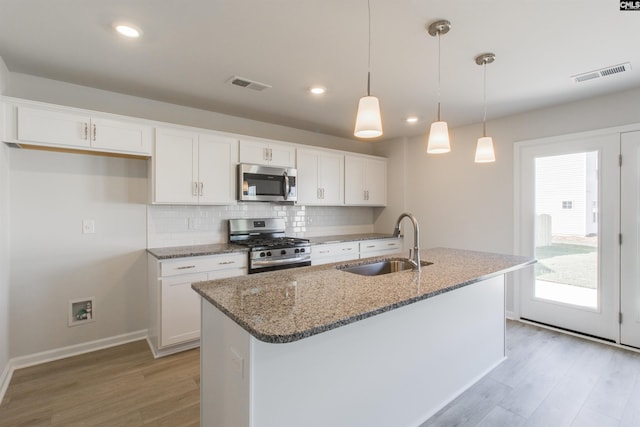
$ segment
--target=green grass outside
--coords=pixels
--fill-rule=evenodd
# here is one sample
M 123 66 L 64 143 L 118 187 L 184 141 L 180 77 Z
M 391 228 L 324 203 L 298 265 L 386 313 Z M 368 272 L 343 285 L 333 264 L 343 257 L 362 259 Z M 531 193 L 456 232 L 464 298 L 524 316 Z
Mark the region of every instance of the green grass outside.
M 594 289 L 597 287 L 597 247 L 583 245 L 560 243 L 554 243 L 550 246 L 536 247 L 536 257 L 539 261 L 536 265 L 536 279 L 552 282 L 584 287 Z

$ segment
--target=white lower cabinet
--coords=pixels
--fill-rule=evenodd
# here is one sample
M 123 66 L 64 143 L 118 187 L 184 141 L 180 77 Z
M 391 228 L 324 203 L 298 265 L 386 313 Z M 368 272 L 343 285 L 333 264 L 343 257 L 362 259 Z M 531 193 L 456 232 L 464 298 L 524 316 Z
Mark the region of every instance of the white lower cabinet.
M 377 256 L 382 256 L 399 252 L 403 249 L 402 241 L 398 238 L 396 239 L 383 239 L 369 240 L 360 242 L 360 258 L 365 258 Z
M 358 259 L 359 255 L 359 242 L 345 242 L 343 243 L 336 243 L 315 245 L 312 249 L 312 254 L 311 259 L 312 265 L 319 265 L 343 261 Z
M 193 283 L 247 274 L 247 253 L 232 253 L 216 255 L 191 257 L 165 260 L 159 260 L 149 255 L 149 311 L 150 315 L 149 330 L 149 344 L 156 358 L 198 346 L 200 335 L 200 296 L 190 287 Z

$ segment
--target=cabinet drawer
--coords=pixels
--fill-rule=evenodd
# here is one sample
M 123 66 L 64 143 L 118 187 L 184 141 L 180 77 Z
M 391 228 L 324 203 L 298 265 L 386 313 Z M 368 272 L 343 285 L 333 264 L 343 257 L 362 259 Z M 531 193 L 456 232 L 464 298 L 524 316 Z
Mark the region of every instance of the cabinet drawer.
M 183 258 L 177 260 L 163 261 L 160 264 L 160 275 L 164 277 L 203 272 L 231 269 L 247 268 L 247 253 L 233 253 L 231 254 L 224 254 L 220 255 Z
M 326 244 L 313 246 L 312 251 L 312 257 L 317 258 L 337 256 L 341 256 L 345 255 L 352 254 L 357 258 L 359 247 L 357 242 L 346 242 L 344 243 L 330 244 Z
M 399 251 L 402 247 L 401 243 L 399 239 L 381 239 L 379 240 L 375 240 L 365 241 L 360 243 L 360 254 L 366 256 L 366 254 L 371 252 L 388 251 Z

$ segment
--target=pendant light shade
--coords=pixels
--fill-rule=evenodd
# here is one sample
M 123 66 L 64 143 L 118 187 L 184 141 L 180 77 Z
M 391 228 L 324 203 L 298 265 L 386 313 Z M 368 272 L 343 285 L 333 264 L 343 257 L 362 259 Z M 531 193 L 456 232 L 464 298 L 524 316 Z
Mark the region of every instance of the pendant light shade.
M 440 49 L 440 36 L 449 32 L 451 28 L 451 23 L 446 20 L 440 20 L 435 22 L 434 22 L 428 26 L 428 33 L 432 36 L 437 36 L 438 40 L 438 96 L 437 121 L 432 123 L 428 137 L 427 148 L 427 153 L 434 154 L 450 152 L 450 143 L 447 123 L 440 118 L 440 100 L 441 72 Z
M 370 71 L 371 65 L 371 15 L 370 0 L 368 0 L 368 64 L 367 87 L 367 96 L 362 97 L 359 102 L 354 133 L 355 136 L 361 138 L 372 138 L 381 136 L 383 134 L 380 110 L 378 98 L 370 94 L 371 73 Z
M 378 98 L 370 95 L 360 98 L 359 102 L 354 135 L 361 138 L 371 138 L 383 135 L 379 103 Z
M 475 163 L 486 163 L 495 162 L 495 153 L 492 138 L 486 136 L 486 117 L 487 113 L 486 90 L 486 65 L 495 61 L 495 54 L 491 53 L 485 53 L 475 58 L 476 64 L 483 66 L 483 102 L 484 106 L 483 123 L 483 135 L 478 139 L 476 148 L 475 159 Z
M 495 162 L 495 155 L 492 138 L 491 137 L 483 136 L 478 139 L 477 144 L 475 156 L 475 163 L 482 163 Z
M 428 140 L 427 153 L 435 154 L 446 153 L 450 151 L 450 147 L 448 130 L 448 126 L 446 122 L 442 121 L 436 121 L 431 124 Z

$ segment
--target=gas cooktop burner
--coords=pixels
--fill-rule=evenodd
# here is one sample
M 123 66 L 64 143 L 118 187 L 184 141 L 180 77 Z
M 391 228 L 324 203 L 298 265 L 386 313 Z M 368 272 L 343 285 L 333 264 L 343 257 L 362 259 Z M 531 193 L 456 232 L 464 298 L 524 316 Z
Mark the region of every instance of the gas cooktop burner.
M 238 244 L 245 245 L 251 248 L 258 247 L 268 247 L 272 248 L 289 247 L 310 244 L 308 239 L 284 237 L 279 238 L 250 238 L 246 240 L 242 241 L 237 241 L 234 243 Z

